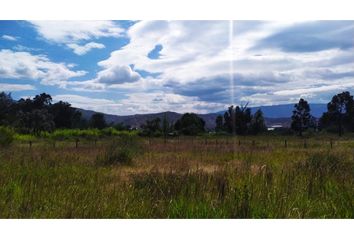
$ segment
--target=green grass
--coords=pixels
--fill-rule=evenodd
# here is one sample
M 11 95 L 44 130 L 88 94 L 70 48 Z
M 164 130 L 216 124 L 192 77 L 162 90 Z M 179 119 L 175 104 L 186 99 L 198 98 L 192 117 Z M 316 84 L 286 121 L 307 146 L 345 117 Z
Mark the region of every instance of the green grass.
M 169 139 L 165 144 L 163 139 L 154 138 L 124 137 L 102 138 L 98 143 L 88 140 L 80 143 L 78 147 L 70 140 L 62 141 L 54 147 L 44 139 L 38 139 L 31 147 L 18 141 L 11 146 L 0 149 L 0 218 L 353 218 L 354 212 L 353 198 L 354 194 L 354 141 L 350 138 L 336 139 L 333 149 L 329 149 L 328 138 L 309 138 L 307 149 L 303 145 L 303 139 L 288 137 L 288 147 L 284 147 L 284 138 L 267 136 L 234 138 L 229 137 L 197 138 L 192 137 Z M 121 163 L 119 157 L 121 151 L 129 153 L 129 164 Z M 110 164 L 99 164 L 108 159 Z

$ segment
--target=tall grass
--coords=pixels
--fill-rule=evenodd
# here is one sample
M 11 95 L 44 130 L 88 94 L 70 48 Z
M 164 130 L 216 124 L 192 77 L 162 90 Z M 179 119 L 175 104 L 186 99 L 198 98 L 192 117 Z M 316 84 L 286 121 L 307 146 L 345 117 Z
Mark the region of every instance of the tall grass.
M 206 139 L 202 138 L 190 138 L 170 139 L 165 143 L 163 139 L 148 139 L 124 136 L 100 139 L 100 144 L 81 143 L 77 149 L 71 144 L 66 142 L 54 148 L 42 144 L 34 145 L 31 149 L 23 148 L 19 143 L 0 150 L 0 218 L 7 218 L 353 218 L 354 212 L 353 200 L 354 192 L 354 157 L 352 149 L 353 140 L 338 141 L 333 149 L 329 150 L 327 145 L 310 138 L 308 148 L 302 148 L 302 140 L 288 139 L 288 148 L 283 147 L 283 142 L 276 138 L 266 138 L 267 142 L 261 137 L 253 138 L 241 138 L 241 146 L 238 145 L 238 139 L 219 137 Z M 129 161 L 122 160 L 120 151 L 130 152 Z

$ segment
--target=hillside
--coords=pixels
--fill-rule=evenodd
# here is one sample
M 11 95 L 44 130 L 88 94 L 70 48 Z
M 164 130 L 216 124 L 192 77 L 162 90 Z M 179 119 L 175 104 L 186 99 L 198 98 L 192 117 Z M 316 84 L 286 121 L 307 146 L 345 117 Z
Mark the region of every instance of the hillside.
M 139 127 L 147 121 L 156 118 L 163 118 L 165 114 L 169 122 L 173 123 L 177 121 L 182 115 L 182 114 L 174 112 L 160 112 L 162 113 L 140 114 L 122 116 L 110 114 L 104 114 L 107 123 L 122 123 L 134 127 Z M 256 107 L 251 107 L 251 111 L 254 112 L 258 109 L 262 110 L 265 118 L 265 122 L 267 126 L 277 125 L 281 125 L 285 127 L 290 127 L 291 116 L 294 104 L 285 104 L 283 105 L 264 106 Z M 221 111 L 217 113 L 198 114 L 206 123 L 206 129 L 213 129 L 215 126 L 215 120 L 218 115 L 223 115 L 225 111 Z M 319 118 L 326 109 L 326 104 L 310 104 L 311 109 L 311 113 L 314 117 Z M 78 109 L 82 114 L 85 119 L 89 119 L 96 112 L 90 110 Z

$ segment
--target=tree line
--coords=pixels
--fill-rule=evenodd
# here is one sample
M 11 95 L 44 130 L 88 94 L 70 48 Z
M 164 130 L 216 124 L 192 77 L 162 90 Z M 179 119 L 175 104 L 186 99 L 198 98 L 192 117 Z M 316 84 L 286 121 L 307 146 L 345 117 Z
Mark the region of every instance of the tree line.
M 44 93 L 37 95 L 32 99 L 31 98 L 21 99 L 17 101 L 11 98 L 11 94 L 0 92 L 0 125 L 12 127 L 21 133 L 27 133 L 36 135 L 44 131 L 50 132 L 56 129 L 82 129 L 93 128 L 102 129 L 110 126 L 120 130 L 127 130 L 130 126 L 126 126 L 121 123 L 113 124 L 108 124 L 105 120 L 104 115 L 100 113 L 93 114 L 89 120 L 83 118 L 81 112 L 74 108 L 67 102 L 60 101 L 56 103 L 52 103 L 52 97 L 48 94 Z M 311 128 L 317 131 L 326 130 L 332 132 L 337 132 L 340 136 L 345 132 L 354 132 L 354 102 L 353 98 L 348 91 L 346 91 L 335 95 L 327 105 L 327 111 L 318 119 L 312 116 L 310 106 L 308 102 L 302 98 L 295 104 L 291 119 L 291 130 L 300 136 L 306 131 Z M 217 115 L 215 122 L 215 132 L 221 134 L 254 135 L 263 133 L 267 131 L 263 112 L 259 109 L 253 114 L 247 104 L 244 106 L 230 106 L 223 115 Z M 205 121 L 195 113 L 186 113 L 174 123 L 168 120 L 165 113 L 163 119 L 157 118 L 147 121 L 141 126 L 140 135 L 145 136 L 167 136 L 180 134 L 185 135 L 197 135 L 206 132 L 205 125 Z
M 339 136 L 342 136 L 344 132 L 354 132 L 354 102 L 353 97 L 348 91 L 344 91 L 344 92 L 334 95 L 331 100 L 327 105 L 327 112 L 323 113 L 323 114 L 318 121 L 312 116 L 310 111 L 310 107 L 307 101 L 301 98 L 297 104 L 295 104 L 294 109 L 292 116 L 292 120 L 291 127 L 298 135 L 302 136 L 303 132 L 310 128 L 312 128 L 317 131 L 326 130 L 330 132 L 337 132 Z
M 81 112 L 71 106 L 71 103 L 60 101 L 56 103 L 52 103 L 52 97 L 48 94 L 44 93 L 37 95 L 33 98 L 22 98 L 17 101 L 12 98 L 10 93 L 0 92 L 0 126 L 8 126 L 13 128 L 22 133 L 37 135 L 41 132 L 50 132 L 56 129 L 82 129 L 93 128 L 102 129 L 109 126 L 106 122 L 102 113 L 94 113 L 89 120 L 84 119 Z M 123 130 L 127 127 L 117 123 L 115 126 L 119 130 Z
M 347 91 L 335 95 L 327 105 L 327 111 L 318 119 L 311 115 L 311 111 L 309 103 L 302 98 L 294 106 L 291 118 L 291 131 L 302 137 L 304 132 L 310 129 L 317 131 L 325 130 L 329 132 L 337 132 L 340 137 L 345 132 L 354 132 L 354 105 L 353 96 Z M 249 135 L 255 135 L 263 133 L 267 131 L 263 112 L 259 109 L 253 114 L 247 104 L 244 106 L 231 106 L 225 111 L 224 115 L 218 115 L 215 120 L 215 133 L 226 134 Z M 149 136 L 159 136 L 169 134 L 197 135 L 206 132 L 204 120 L 194 113 L 186 113 L 174 124 L 168 124 L 165 114 L 163 121 L 159 118 L 147 121 L 142 127 L 142 135 Z

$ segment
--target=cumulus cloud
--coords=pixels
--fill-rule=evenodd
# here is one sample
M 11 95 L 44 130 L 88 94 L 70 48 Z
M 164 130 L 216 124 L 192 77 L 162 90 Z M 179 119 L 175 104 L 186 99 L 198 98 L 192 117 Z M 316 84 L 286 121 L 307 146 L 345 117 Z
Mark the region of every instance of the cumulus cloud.
M 91 99 L 67 96 L 88 109 L 91 103 L 95 110 L 123 114 L 142 112 L 181 111 L 209 112 L 222 109 L 231 103 L 250 102 L 250 106 L 278 104 L 298 101 L 299 97 L 304 97 L 313 102 L 327 102 L 330 96 L 344 89 L 354 89 L 354 43 L 352 37 L 354 33 L 354 21 L 278 22 L 248 21 L 139 21 L 124 31 L 114 22 L 107 21 L 81 22 L 33 22 L 33 25 L 44 39 L 71 48 L 77 55 L 83 55 L 93 49 L 104 48 L 95 40 L 104 37 L 118 37 L 123 35 L 130 39 L 126 45 L 112 52 L 109 57 L 99 62 L 97 74 L 84 81 L 66 81 L 72 77 L 84 75 L 78 71 L 73 71 L 68 64 L 50 62 L 45 56 L 32 54 L 36 62 L 49 62 L 47 67 L 32 64 L 33 60 L 9 65 L 5 60 L 0 66 L 0 76 L 5 75 L 20 78 L 26 76 L 31 79 L 39 79 L 45 84 L 55 84 L 69 87 L 73 90 L 105 92 L 109 96 L 121 95 L 127 98 L 117 101 L 106 99 L 102 102 Z M 65 80 L 58 83 L 58 78 Z M 230 76 L 234 81 L 230 84 Z
M 108 90 L 112 88 L 129 91 L 154 92 L 158 91 L 183 96 L 210 104 L 228 104 L 249 101 L 251 106 L 296 102 L 300 96 L 310 97 L 315 101 L 326 101 L 323 94 L 334 93 L 344 86 L 352 88 L 349 83 L 354 81 L 354 44 L 351 37 L 354 26 L 354 21 L 334 22 L 321 21 L 317 22 L 273 22 L 251 21 L 234 21 L 232 25 L 227 21 L 140 21 L 133 25 L 126 33 L 130 40 L 126 46 L 111 53 L 110 57 L 98 63 L 102 70 L 98 72 L 96 78 L 87 81 L 87 88 L 92 90 L 96 88 Z M 138 78 L 138 74 L 130 74 L 135 71 L 145 72 L 148 76 Z M 230 75 L 233 79 L 233 85 L 230 84 Z M 152 51 L 157 55 L 151 57 Z M 303 41 L 299 42 L 301 36 Z M 232 91 L 234 95 L 232 100 Z
M 68 47 L 72 49 L 73 49 L 74 53 L 78 55 L 84 55 L 91 50 L 96 48 L 99 49 L 105 48 L 105 45 L 98 43 L 94 42 L 90 42 L 82 46 L 75 43 L 67 44 Z
M 99 72 L 97 80 L 98 82 L 107 84 L 111 85 L 112 84 L 118 84 L 126 82 L 134 82 L 138 80 L 139 80 L 140 76 L 138 73 L 133 71 L 130 66 L 122 66 L 116 65 L 118 66 L 113 66 L 104 70 L 100 72 Z
M 69 79 L 76 77 L 83 76 L 87 73 L 84 71 L 76 71 L 70 70 L 68 66 L 64 63 L 56 63 L 51 61 L 44 55 L 33 55 L 27 52 L 16 52 L 6 49 L 2 49 L 4 50 L 0 50 L 0 77 L 7 79 L 25 79 L 40 80 L 41 83 L 45 85 L 53 85 L 61 87 L 65 87 Z
M 31 23 L 37 31 L 41 37 L 51 42 L 59 44 L 63 44 L 73 50 L 75 54 L 83 55 L 95 48 L 100 49 L 104 48 L 103 44 L 93 42 L 83 43 L 88 41 L 92 39 L 96 39 L 104 37 L 121 37 L 124 33 L 124 29 L 118 26 L 115 22 L 111 21 L 31 21 Z
M 9 35 L 2 35 L 2 39 L 10 41 L 17 41 L 17 38 L 13 36 Z

